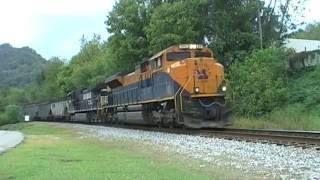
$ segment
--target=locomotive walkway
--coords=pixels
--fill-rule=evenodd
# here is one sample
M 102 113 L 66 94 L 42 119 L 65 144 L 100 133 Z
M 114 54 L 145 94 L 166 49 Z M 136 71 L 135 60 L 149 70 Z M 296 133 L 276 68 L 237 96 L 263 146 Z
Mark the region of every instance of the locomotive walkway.
M 15 131 L 0 131 L 0 154 L 7 150 L 16 146 L 23 141 L 23 137 L 22 133 Z

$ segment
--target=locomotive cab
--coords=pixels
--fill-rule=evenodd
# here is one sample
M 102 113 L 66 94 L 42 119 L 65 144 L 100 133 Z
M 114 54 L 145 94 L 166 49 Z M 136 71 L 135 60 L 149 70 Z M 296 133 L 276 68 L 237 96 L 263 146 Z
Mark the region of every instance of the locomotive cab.
M 200 45 L 181 45 L 170 47 L 141 62 L 134 71 L 123 73 L 118 73 L 106 79 L 105 84 L 109 88 L 111 93 L 107 95 L 108 102 L 101 108 L 105 111 L 107 121 L 132 124 L 140 124 L 173 126 L 176 125 L 191 128 L 223 127 L 226 123 L 226 111 L 224 99 L 224 70 L 222 65 L 213 58 L 213 52 L 209 49 Z

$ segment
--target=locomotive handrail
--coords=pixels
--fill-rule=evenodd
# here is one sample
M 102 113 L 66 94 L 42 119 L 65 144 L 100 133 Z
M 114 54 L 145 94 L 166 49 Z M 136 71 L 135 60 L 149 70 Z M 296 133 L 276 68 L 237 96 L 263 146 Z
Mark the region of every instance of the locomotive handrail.
M 189 83 L 192 77 L 191 75 L 190 78 L 188 80 L 185 84 L 182 90 L 179 95 L 180 99 L 180 106 L 181 112 L 183 110 L 182 107 L 183 106 L 182 101 L 182 93 L 185 89 L 186 87 Z
M 201 106 L 208 108 L 216 104 L 218 104 L 220 106 L 224 106 L 226 105 L 218 102 L 213 102 L 209 104 L 206 104 L 201 101 L 201 99 L 199 99 L 198 102 L 199 102 Z
M 180 86 L 180 87 L 176 93 L 175 92 L 174 98 L 176 113 L 177 111 L 178 113 L 177 108 L 176 98 L 179 92 L 180 91 L 181 91 L 181 92 L 180 96 L 181 95 L 183 91 L 182 92 L 181 89 L 185 88 L 187 84 L 188 84 L 192 77 L 191 75 L 188 80 L 185 82 L 183 86 Z M 182 104 L 180 104 L 181 106 L 181 111 L 182 109 Z

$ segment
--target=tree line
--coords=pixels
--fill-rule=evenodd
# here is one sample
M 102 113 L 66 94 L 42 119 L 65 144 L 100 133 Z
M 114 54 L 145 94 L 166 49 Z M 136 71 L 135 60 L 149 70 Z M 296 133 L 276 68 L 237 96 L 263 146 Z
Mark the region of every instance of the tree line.
M 283 1 L 274 0 L 267 4 L 259 0 L 234 0 L 230 1 L 218 0 L 121 0 L 116 2 L 112 10 L 107 16 L 105 23 L 107 30 L 111 35 L 108 39 L 102 40 L 99 35 L 95 35 L 89 40 L 82 38 L 80 52 L 71 58 L 70 62 L 66 65 L 62 65 L 61 70 L 57 75 L 57 84 L 62 91 L 61 94 L 66 93 L 74 89 L 92 85 L 102 80 L 107 76 L 119 71 L 131 71 L 139 62 L 168 47 L 175 44 L 186 43 L 195 43 L 204 44 L 213 50 L 218 60 L 225 64 L 230 64 L 236 61 L 243 61 L 247 55 L 256 49 L 260 48 L 260 41 L 259 26 L 261 24 L 263 48 L 266 48 L 276 41 L 280 43 L 289 35 L 289 31 L 295 28 L 299 23 L 295 23 L 291 18 L 290 12 L 293 10 L 299 11 L 300 4 L 296 4 L 289 0 Z

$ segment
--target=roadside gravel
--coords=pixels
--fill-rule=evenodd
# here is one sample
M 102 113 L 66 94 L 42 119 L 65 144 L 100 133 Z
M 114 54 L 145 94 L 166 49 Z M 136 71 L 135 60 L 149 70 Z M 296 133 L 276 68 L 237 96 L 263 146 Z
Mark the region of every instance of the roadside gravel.
M 154 132 L 107 127 L 75 124 L 57 124 L 57 125 L 70 128 L 75 128 L 84 136 L 96 137 L 102 139 L 108 139 L 133 142 L 139 145 L 147 145 L 163 152 L 177 153 L 187 157 L 202 161 L 209 165 L 224 167 L 229 167 L 238 169 L 247 174 L 261 175 L 265 177 L 280 179 L 320 179 L 320 152 L 312 149 L 305 149 L 290 147 L 286 147 L 274 145 L 247 142 L 243 142 L 214 138 L 209 138 L 197 136 L 170 134 L 158 132 Z

